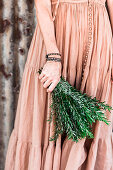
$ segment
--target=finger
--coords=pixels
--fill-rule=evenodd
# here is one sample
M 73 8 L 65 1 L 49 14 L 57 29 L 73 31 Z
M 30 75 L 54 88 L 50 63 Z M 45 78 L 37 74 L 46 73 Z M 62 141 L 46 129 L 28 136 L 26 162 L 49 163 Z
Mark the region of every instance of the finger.
M 43 85 L 44 88 L 47 88 L 52 82 L 52 80 L 48 79 Z
M 39 76 L 38 78 L 40 79 L 46 75 L 42 72 Z
M 45 76 L 44 76 L 41 80 L 42 84 L 43 83 L 49 78 Z
M 52 92 L 58 83 L 58 81 L 54 81 L 49 87 L 47 90 L 47 92 Z

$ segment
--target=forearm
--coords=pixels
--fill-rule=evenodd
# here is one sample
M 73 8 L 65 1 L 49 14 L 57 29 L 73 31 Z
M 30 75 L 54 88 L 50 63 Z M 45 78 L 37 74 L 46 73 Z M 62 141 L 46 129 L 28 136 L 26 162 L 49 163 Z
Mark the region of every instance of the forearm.
M 112 34 L 113 32 L 113 0 L 107 0 L 107 4 L 110 18 L 111 27 L 112 29 Z
M 112 32 L 112 36 L 113 34 L 113 0 L 107 0 L 108 11 L 109 13 L 111 26 Z M 112 83 L 113 81 L 113 52 L 112 54 L 112 66 L 111 77 Z M 113 48 L 113 40 L 112 42 L 112 50 Z
M 57 47 L 55 36 L 54 29 L 54 24 L 52 20 L 51 7 L 51 2 L 48 0 L 35 0 L 36 12 L 37 17 L 40 28 L 41 31 L 43 36 L 46 47 L 47 53 L 55 52 L 59 52 L 58 48 Z

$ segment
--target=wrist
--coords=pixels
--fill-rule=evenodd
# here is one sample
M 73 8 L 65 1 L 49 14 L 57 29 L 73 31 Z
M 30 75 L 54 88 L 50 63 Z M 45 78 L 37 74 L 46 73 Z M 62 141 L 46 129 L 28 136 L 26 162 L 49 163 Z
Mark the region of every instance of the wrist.
M 46 57 L 46 61 L 50 61 L 61 62 L 62 61 L 61 58 L 52 57 L 48 57 L 47 59 Z
M 48 63 L 49 63 L 53 65 L 54 64 L 60 66 L 62 66 L 62 62 L 52 61 L 51 60 L 49 61 L 49 60 L 45 62 Z
M 46 54 L 46 61 L 53 61 L 58 62 L 62 62 L 61 58 L 61 54 L 56 52 L 52 52 L 54 53 L 50 53 Z M 57 56 L 59 57 L 56 57 Z
M 47 64 L 57 65 L 57 67 L 62 68 L 62 63 L 60 62 L 50 61 L 46 61 Z
M 61 56 L 59 55 L 50 55 L 49 58 L 60 58 L 61 60 Z

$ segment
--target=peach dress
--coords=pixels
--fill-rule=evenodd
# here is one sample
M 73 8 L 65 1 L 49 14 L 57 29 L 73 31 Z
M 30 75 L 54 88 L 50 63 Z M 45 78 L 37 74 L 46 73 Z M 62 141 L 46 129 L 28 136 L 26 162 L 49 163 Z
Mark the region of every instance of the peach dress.
M 105 0 L 51 0 L 35 0 L 37 19 L 37 23 L 29 51 L 23 75 L 19 96 L 14 128 L 11 134 L 6 157 L 5 170 L 113 170 L 113 146 L 112 123 L 108 126 L 103 122 L 96 121 L 93 125 L 94 139 L 88 139 L 84 138 L 77 143 L 67 139 L 67 137 L 61 136 L 54 142 L 49 141 L 49 137 L 53 135 L 54 124 L 49 124 L 46 120 L 49 118 L 50 110 L 49 106 L 51 101 L 51 94 L 46 92 L 46 90 L 40 81 L 37 76 L 37 70 L 43 66 L 46 62 L 45 55 L 50 52 L 61 52 L 63 64 L 62 74 L 71 85 L 80 90 L 94 97 L 95 96 L 102 101 L 106 101 L 109 105 L 113 106 L 113 85 L 111 81 L 112 59 L 112 55 L 113 51 L 112 46 L 112 32 L 108 15 L 105 5 Z M 105 112 L 107 118 L 112 121 L 113 117 L 111 113 Z

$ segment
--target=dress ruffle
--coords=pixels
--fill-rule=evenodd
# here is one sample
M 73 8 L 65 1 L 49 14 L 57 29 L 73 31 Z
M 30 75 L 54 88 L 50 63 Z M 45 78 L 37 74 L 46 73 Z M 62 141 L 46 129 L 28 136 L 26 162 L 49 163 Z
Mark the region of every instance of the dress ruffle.
M 61 169 L 62 170 L 66 169 L 67 170 L 71 168 L 74 169 L 82 170 L 83 168 L 87 169 L 91 169 L 90 165 L 92 165 L 92 170 L 93 169 L 98 170 L 99 168 L 112 170 L 112 157 L 111 159 L 107 159 L 111 154 L 112 156 L 113 148 L 113 135 L 109 135 L 104 138 L 100 138 L 100 139 L 93 142 L 90 148 L 86 148 L 90 146 L 88 145 L 84 145 L 85 140 L 82 140 L 78 143 L 74 143 L 73 141 L 65 139 L 62 150 L 62 156 L 61 153 L 61 143 L 60 145 L 61 140 L 57 141 L 56 149 L 53 143 L 44 148 L 43 149 L 43 153 L 41 147 L 42 146 L 34 145 L 30 142 L 23 141 L 20 139 L 18 139 L 17 135 L 14 128 L 10 137 L 9 144 L 7 155 L 8 160 L 6 164 L 6 168 L 18 170 L 37 170 L 41 168 L 41 169 L 48 170 L 53 168 L 55 170 Z M 103 164 L 100 163 L 103 162 Z
M 103 122 L 96 121 L 93 126 L 94 139 L 84 139 L 76 143 L 71 140 L 63 139 L 60 135 L 56 142 L 49 141 L 49 137 L 53 135 L 54 124 L 49 124 L 47 120 L 50 115 L 50 110 L 49 106 L 51 101 L 50 93 L 46 92 L 37 76 L 38 76 L 37 72 L 39 68 L 43 67 L 46 61 L 45 54 L 46 56 L 46 50 L 43 38 L 38 24 L 37 24 L 30 47 L 23 75 L 19 96 L 15 121 L 14 128 L 10 137 L 6 159 L 5 170 L 78 170 L 113 170 L 113 146 L 112 123 L 108 126 Z M 83 75 L 84 55 L 87 44 L 88 29 L 87 14 L 87 3 L 61 3 L 60 2 L 55 21 L 55 32 L 57 44 L 58 47 L 62 56 L 63 67 L 62 74 L 71 85 L 80 90 L 87 93 L 89 95 L 96 96 L 99 100 L 104 101 L 113 107 L 113 85 L 111 81 L 112 57 L 113 50 L 112 47 L 112 34 L 108 15 L 105 7 L 97 3 L 95 3 L 93 8 L 94 16 L 93 49 L 92 47 L 91 56 L 88 58 Z M 112 122 L 113 120 L 113 112 L 111 113 L 105 112 L 108 119 Z M 56 5 L 52 5 L 53 12 Z

